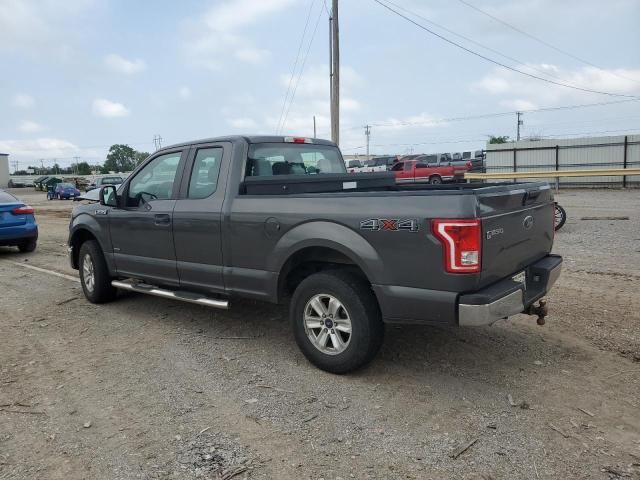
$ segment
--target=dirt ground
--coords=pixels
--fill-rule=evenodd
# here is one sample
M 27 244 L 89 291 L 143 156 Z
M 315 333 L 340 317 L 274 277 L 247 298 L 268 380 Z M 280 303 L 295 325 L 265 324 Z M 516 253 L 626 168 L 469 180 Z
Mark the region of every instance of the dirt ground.
M 123 295 L 115 302 L 97 307 L 84 300 L 79 284 L 26 266 L 77 276 L 67 263 L 65 248 L 70 202 L 45 200 L 42 193 L 17 190 L 36 209 L 40 230 L 39 248 L 32 254 L 19 254 L 16 249 L 0 248 L 0 479 L 188 479 L 195 478 L 344 479 L 554 479 L 559 478 L 640 479 L 640 191 L 566 191 L 556 196 L 569 214 L 569 222 L 557 233 L 555 251 L 565 256 L 565 269 L 548 300 L 552 314 L 544 328 L 522 315 L 487 328 L 446 330 L 412 327 L 388 327 L 383 349 L 368 369 L 338 377 L 318 370 L 307 362 L 294 344 L 285 308 L 236 300 L 226 312 L 139 295 Z M 580 220 L 585 216 L 629 216 L 629 220 Z

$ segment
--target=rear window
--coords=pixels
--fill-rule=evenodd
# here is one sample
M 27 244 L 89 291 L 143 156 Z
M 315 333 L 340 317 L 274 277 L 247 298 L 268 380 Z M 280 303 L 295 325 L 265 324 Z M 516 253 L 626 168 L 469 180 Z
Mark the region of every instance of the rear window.
M 17 201 L 17 199 L 12 195 L 7 192 L 3 191 L 0 191 L 0 203 L 12 203 Z
M 340 152 L 338 148 L 330 145 L 271 143 L 251 144 L 249 148 L 246 176 L 300 175 L 336 173 L 346 173 L 345 165 Z
M 74 185 L 73 185 L 69 183 L 61 183 L 60 182 L 59 187 L 64 188 L 75 188 Z

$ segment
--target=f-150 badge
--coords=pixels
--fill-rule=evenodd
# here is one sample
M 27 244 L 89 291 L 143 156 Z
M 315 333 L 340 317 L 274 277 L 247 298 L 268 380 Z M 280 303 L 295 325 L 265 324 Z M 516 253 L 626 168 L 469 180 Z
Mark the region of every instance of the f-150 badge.
M 402 231 L 417 232 L 419 229 L 418 221 L 415 219 L 379 219 L 371 218 L 360 221 L 360 229 L 374 231 Z

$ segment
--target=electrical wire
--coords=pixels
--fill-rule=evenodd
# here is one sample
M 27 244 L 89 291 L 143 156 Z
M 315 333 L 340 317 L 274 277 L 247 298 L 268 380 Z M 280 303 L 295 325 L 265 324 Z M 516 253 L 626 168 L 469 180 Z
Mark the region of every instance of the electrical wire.
M 312 11 L 316 0 L 312 0 L 310 4 L 305 23 L 303 31 L 299 44 L 297 52 L 290 76 L 289 81 L 283 102 L 281 111 L 276 130 L 277 135 L 280 131 L 282 120 L 284 114 L 292 84 L 294 77 L 295 79 L 296 72 L 305 38 L 311 16 Z
M 419 14 L 411 11 L 389 0 L 384 0 L 388 3 L 403 11 L 420 19 L 427 23 L 443 30 L 491 52 L 501 57 L 516 63 L 526 68 L 555 79 L 563 81 L 564 79 L 547 71 L 539 69 L 534 66 L 515 58 L 500 52 L 473 39 L 459 33 L 435 22 L 434 22 Z
M 282 124 L 280 128 L 280 133 L 284 129 L 291 107 L 293 104 L 297 90 L 305 68 L 309 53 L 316 35 L 319 23 L 323 13 L 324 13 L 322 7 L 319 12 L 311 38 L 304 56 L 300 70 L 296 81 L 294 87 L 289 104 L 283 119 Z
M 614 76 L 620 78 L 638 83 L 640 83 L 640 81 L 635 79 L 629 78 L 598 66 L 550 43 L 523 30 L 489 13 L 464 0 L 458 0 L 459 2 L 476 11 L 513 30 L 548 47 L 573 59 Z
M 468 48 L 428 28 L 405 15 L 379 0 L 372 0 L 382 6 L 391 12 L 404 19 L 425 31 L 439 38 L 444 41 L 480 58 L 509 70 L 531 78 L 539 80 L 548 83 L 585 92 L 617 97 L 636 98 L 640 98 L 632 95 L 620 94 L 589 89 L 580 87 L 570 84 L 556 81 L 534 75 L 505 64 Z

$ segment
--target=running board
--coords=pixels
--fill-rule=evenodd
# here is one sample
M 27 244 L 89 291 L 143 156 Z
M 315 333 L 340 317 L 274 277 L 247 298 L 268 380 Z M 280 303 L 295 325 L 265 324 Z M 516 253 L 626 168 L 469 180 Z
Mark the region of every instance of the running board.
M 115 280 L 111 282 L 112 286 L 117 288 L 155 296 L 182 301 L 195 304 L 222 309 L 228 309 L 228 301 L 209 298 L 191 292 L 183 291 L 174 291 L 158 288 L 154 286 L 139 282 Z

